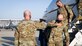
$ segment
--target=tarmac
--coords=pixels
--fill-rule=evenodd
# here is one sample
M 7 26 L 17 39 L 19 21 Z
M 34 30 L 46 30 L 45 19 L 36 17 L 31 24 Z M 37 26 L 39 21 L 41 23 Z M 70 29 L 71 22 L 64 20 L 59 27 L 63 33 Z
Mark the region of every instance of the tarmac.
M 14 36 L 15 30 L 12 31 L 11 29 L 0 29 L 0 46 L 14 46 Z M 38 46 L 40 46 L 40 44 L 38 40 L 39 32 L 37 30 L 35 34 L 36 38 L 36 39 Z
M 1 30 L 0 33 L 0 46 L 14 46 L 14 32 L 16 32 L 11 30 L 11 29 L 0 29 Z

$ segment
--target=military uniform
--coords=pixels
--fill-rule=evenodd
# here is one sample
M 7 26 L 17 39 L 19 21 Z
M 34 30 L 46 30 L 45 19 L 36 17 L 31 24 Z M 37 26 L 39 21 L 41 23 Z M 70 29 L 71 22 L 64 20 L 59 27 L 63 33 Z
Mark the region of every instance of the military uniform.
M 78 7 L 78 11 L 80 16 L 81 15 L 82 17 L 82 0 L 79 0 Z
M 58 12 L 64 16 L 64 20 L 62 22 L 63 26 L 59 27 L 54 27 L 51 32 L 48 45 L 51 46 L 63 46 L 63 36 L 62 38 L 63 35 L 63 31 L 65 35 L 66 46 L 67 44 L 68 46 L 70 39 L 69 38 L 68 27 L 68 23 L 69 21 L 67 20 L 72 20 L 73 16 L 73 12 L 69 6 L 67 5 L 66 5 L 63 7 L 58 9 Z M 52 25 L 48 24 L 48 25 L 53 26 L 55 26 L 55 22 L 54 25 Z M 69 16 L 68 14 L 69 12 Z
M 67 5 L 66 5 L 63 7 L 58 9 L 58 12 L 62 14 L 63 14 L 63 15 L 66 21 L 67 20 L 69 19 L 71 21 L 74 15 L 72 10 L 71 7 L 70 7 Z
M 50 38 L 49 36 L 48 46 L 63 46 L 63 33 L 64 33 L 66 38 L 66 42 L 69 43 L 69 36 L 68 31 L 67 31 L 65 26 L 66 24 L 61 23 L 64 25 L 60 27 L 55 24 L 57 23 L 52 24 L 48 23 L 48 26 L 53 26 L 52 30 L 51 28 Z
M 58 12 L 59 11 L 62 15 L 63 13 L 64 19 L 62 22 L 64 24 L 65 28 L 65 30 L 69 31 L 68 30 L 69 21 L 70 22 L 71 22 L 74 15 L 72 10 L 71 7 L 70 7 L 67 5 L 63 6 L 65 7 L 59 8 Z
M 81 20 L 82 22 L 82 0 L 79 0 L 78 5 L 78 14 L 79 12 L 77 19 L 77 20 Z
M 59 8 L 59 10 L 58 10 L 60 13 L 63 14 L 64 17 L 64 20 L 62 22 L 64 27 L 66 27 L 64 28 L 65 29 L 65 32 L 68 32 L 68 24 L 69 24 L 69 22 L 71 22 L 74 15 L 72 9 L 68 5 L 65 5 L 64 7 L 61 8 Z M 66 39 L 66 44 L 69 44 L 70 39 L 69 39 L 69 34 L 68 33 L 66 33 L 65 37 L 66 36 L 65 38 Z M 68 37 L 67 36 L 68 36 Z M 67 38 L 66 38 L 67 37 Z
M 37 46 L 35 38 L 35 31 L 38 29 L 44 29 L 46 27 L 44 22 L 40 22 L 36 21 L 37 22 L 33 21 L 29 20 L 29 21 L 24 20 L 20 22 L 17 27 L 17 31 L 15 33 L 15 46 Z

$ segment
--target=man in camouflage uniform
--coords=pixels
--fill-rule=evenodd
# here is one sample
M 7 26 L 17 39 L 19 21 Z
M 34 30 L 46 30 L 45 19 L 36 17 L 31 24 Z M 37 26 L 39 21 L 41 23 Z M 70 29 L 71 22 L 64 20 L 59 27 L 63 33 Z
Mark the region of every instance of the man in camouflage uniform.
M 50 39 L 49 39 L 49 46 L 63 46 L 63 38 L 62 38 L 62 33 L 63 31 L 65 32 L 64 34 L 65 34 L 65 38 L 66 40 L 65 41 L 66 41 L 66 46 L 68 46 L 69 45 L 68 22 L 71 22 L 72 19 L 73 18 L 73 12 L 69 6 L 65 5 L 59 0 L 56 3 L 59 8 L 58 11 L 59 15 L 56 17 L 61 16 L 61 17 L 59 18 L 59 20 L 62 20 L 61 23 L 54 23 L 54 24 L 51 24 L 52 27 L 55 24 L 56 25 L 57 24 L 57 27 L 55 27 L 52 29 L 52 31 L 50 35 Z M 52 34 L 54 34 L 55 35 L 54 37 L 55 37 L 55 40 L 53 40 L 53 38 L 52 38 Z M 59 25 L 63 25 L 63 26 L 58 27 Z M 57 36 L 58 38 L 55 37 L 57 33 Z M 55 33 L 53 33 L 53 29 Z M 55 43 L 54 41 L 56 41 Z M 69 13 L 69 16 L 68 13 Z M 50 41 L 52 41 L 50 42 Z M 62 18 L 63 18 L 63 19 Z M 70 20 L 70 21 L 69 20 Z M 52 23 L 53 23 L 53 22 Z M 61 30 L 61 31 L 60 30 Z M 52 42 L 53 41 L 53 42 Z M 53 44 L 54 43 L 54 44 Z
M 49 24 L 47 25 L 52 27 L 51 32 L 48 43 L 48 46 L 63 46 L 63 32 L 65 34 L 66 40 L 66 46 L 68 46 L 69 42 L 69 35 L 64 23 L 61 21 L 59 21 L 60 19 L 63 20 L 63 16 L 64 15 L 60 14 L 58 16 L 58 21 L 54 22 L 56 21 L 54 20 L 48 23 Z
M 63 15 L 65 20 L 68 20 L 68 22 L 71 22 L 74 15 L 72 10 L 71 7 L 67 6 L 69 5 L 65 5 L 59 0 L 56 2 L 56 4 L 58 7 L 58 13 L 64 14 Z
M 82 20 L 82 0 L 79 0 L 78 4 L 78 15 L 77 20 Z M 77 1 L 78 1 L 78 0 L 77 0 Z
M 33 21 L 29 19 L 31 19 L 31 12 L 28 10 L 27 9 L 24 13 L 24 20 L 19 23 L 17 27 L 17 31 L 15 33 L 15 46 L 37 46 L 35 38 L 35 31 L 38 29 L 44 29 L 46 26 L 44 22 Z
M 56 2 L 56 5 L 59 7 L 58 12 L 58 13 L 62 14 L 64 19 L 62 21 L 63 25 L 64 23 L 65 29 L 67 32 L 68 30 L 69 21 L 70 23 L 72 20 L 74 15 L 72 10 L 71 7 L 67 6 L 69 5 L 65 5 L 59 0 Z M 69 42 L 67 38 L 66 41 L 67 39 L 66 44 L 68 46 L 69 44 Z

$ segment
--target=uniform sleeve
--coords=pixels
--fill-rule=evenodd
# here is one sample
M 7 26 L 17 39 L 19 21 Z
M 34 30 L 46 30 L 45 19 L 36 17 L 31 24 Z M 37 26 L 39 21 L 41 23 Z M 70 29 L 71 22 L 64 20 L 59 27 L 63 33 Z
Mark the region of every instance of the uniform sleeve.
M 48 22 L 47 26 L 50 27 L 54 25 L 50 23 L 52 22 Z
M 35 27 L 38 29 L 45 29 L 46 27 L 46 26 L 45 22 L 35 22 Z
M 68 26 L 67 25 L 64 29 L 65 38 L 66 44 L 67 45 L 69 45 L 69 41 L 70 41 L 68 30 Z
M 18 46 L 19 38 L 19 34 L 16 30 L 14 35 L 15 37 L 15 46 Z
M 47 27 L 56 27 L 57 26 L 56 23 L 53 23 L 53 24 L 50 22 L 48 22 Z
M 70 19 L 71 21 L 74 15 L 72 10 L 71 7 L 70 8 L 67 4 L 66 7 L 70 16 L 69 15 Z
M 19 28 L 21 27 L 21 23 L 20 22 L 17 26 L 17 30 L 16 30 L 14 35 L 15 37 L 15 42 L 14 40 L 15 46 L 17 46 L 19 45 Z

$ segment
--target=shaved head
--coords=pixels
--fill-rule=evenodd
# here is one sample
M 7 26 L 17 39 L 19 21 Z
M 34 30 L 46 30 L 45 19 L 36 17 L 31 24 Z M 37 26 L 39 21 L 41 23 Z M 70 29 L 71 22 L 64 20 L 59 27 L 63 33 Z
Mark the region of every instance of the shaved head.
M 58 15 L 58 20 L 64 20 L 64 16 L 61 14 Z
M 31 12 L 29 10 L 25 10 L 24 13 L 24 19 L 26 20 L 30 20 L 31 18 Z

